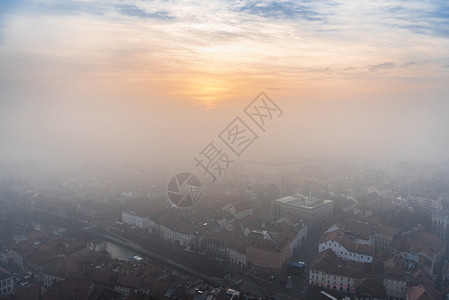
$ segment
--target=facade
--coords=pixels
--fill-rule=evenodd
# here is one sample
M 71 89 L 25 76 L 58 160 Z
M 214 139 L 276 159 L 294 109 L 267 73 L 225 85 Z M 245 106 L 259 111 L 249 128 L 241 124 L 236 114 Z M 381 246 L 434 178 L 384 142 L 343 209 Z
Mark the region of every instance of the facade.
M 43 276 L 43 282 L 45 287 L 49 289 L 56 283 L 60 281 L 64 280 L 66 279 L 53 274 L 48 273 L 50 272 L 45 272 Z
M 364 265 L 360 263 L 350 262 L 346 262 L 340 258 L 332 251 L 329 249 L 319 253 L 312 263 L 309 270 L 309 286 L 319 287 L 351 294 L 355 293 L 355 288 L 358 281 L 363 278 Z
M 246 240 L 241 236 L 233 236 L 233 232 L 220 231 L 222 232 L 215 232 L 211 234 L 201 242 L 202 249 L 218 258 L 221 258 L 232 264 L 236 265 L 240 267 L 246 267 L 247 263 L 246 258 Z
M 394 299 L 405 299 L 406 289 L 406 284 L 405 277 L 401 279 L 392 277 L 387 275 L 385 279 L 384 277 L 383 283 L 386 289 L 388 297 Z
M 290 258 L 290 244 L 291 240 L 287 236 L 280 234 L 277 239 L 269 238 L 264 238 L 259 236 L 251 235 L 246 247 L 246 254 L 247 264 L 252 267 L 264 271 L 277 274 L 281 272 L 282 269 Z
M 408 199 L 410 203 L 425 209 L 428 209 L 434 212 L 438 212 L 442 210 L 443 208 L 442 201 L 442 197 L 441 197 L 434 195 L 429 194 L 431 193 L 416 192 L 412 194 L 411 194 Z
M 194 234 L 194 232 L 190 232 L 173 229 L 163 225 L 159 225 L 159 233 L 161 238 L 166 241 L 172 243 L 177 244 L 184 247 L 189 247 L 194 245 L 194 241 L 196 240 Z
M 297 215 L 301 217 L 308 224 L 312 225 L 319 223 L 319 222 L 331 217 L 333 214 L 333 200 L 326 200 L 318 198 L 311 197 L 307 197 L 300 194 L 296 194 L 291 196 L 287 196 L 273 201 L 273 215 L 276 217 L 284 217 L 291 214 Z
M 8 272 L 2 268 L 0 266 L 0 295 L 4 295 L 12 293 L 14 289 L 14 284 L 13 275 Z
M 432 228 L 434 233 L 442 239 L 444 240 L 448 240 L 448 235 L 449 215 L 449 211 L 443 211 L 441 212 L 432 214 Z
M 391 227 L 380 224 L 376 226 L 376 227 L 373 234 L 373 242 L 375 249 L 376 252 L 379 252 L 385 254 L 390 254 L 391 245 L 393 240 L 394 233 L 394 229 Z
M 148 216 L 144 216 L 138 213 L 131 211 L 126 211 L 122 212 L 122 222 L 129 225 L 134 226 L 145 229 L 148 228 L 152 228 L 154 227 L 154 223 Z

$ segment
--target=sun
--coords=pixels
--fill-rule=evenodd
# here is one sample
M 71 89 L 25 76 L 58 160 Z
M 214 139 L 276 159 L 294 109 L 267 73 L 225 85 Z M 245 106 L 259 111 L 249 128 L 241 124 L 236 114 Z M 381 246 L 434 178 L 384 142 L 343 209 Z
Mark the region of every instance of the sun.
M 229 83 L 222 79 L 216 78 L 197 78 L 192 80 L 192 84 L 190 85 L 190 89 L 189 93 L 194 99 L 198 104 L 204 107 L 208 110 L 216 108 L 225 96 L 230 90 Z

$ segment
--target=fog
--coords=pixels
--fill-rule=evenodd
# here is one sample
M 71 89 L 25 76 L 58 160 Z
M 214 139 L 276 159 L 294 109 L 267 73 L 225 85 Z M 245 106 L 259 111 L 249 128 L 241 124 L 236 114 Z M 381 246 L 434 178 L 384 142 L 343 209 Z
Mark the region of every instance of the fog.
M 418 10 L 407 11 L 411 19 L 399 21 L 393 11 L 381 6 L 376 8 L 385 14 L 373 14 L 372 7 L 361 9 L 358 18 L 349 18 L 344 12 L 327 5 L 309 8 L 321 18 L 309 19 L 287 14 L 284 6 L 269 6 L 274 15 L 250 7 L 240 11 L 231 4 L 211 3 L 199 10 L 200 4 L 178 5 L 156 2 L 151 5 L 136 3 L 135 12 L 115 3 L 74 3 L 70 14 L 65 6 L 51 1 L 25 1 L 18 4 L 8 1 L 0 13 L 0 90 L 0 159 L 5 162 L 17 162 L 28 159 L 52 161 L 55 166 L 76 166 L 95 161 L 107 163 L 131 161 L 137 164 L 155 163 L 184 168 L 194 164 L 193 158 L 237 116 L 244 116 L 243 109 L 263 90 L 285 113 L 272 121 L 266 132 L 257 132 L 259 137 L 238 160 L 278 160 L 309 156 L 332 155 L 398 161 L 402 160 L 435 161 L 447 159 L 449 143 L 445 132 L 448 127 L 447 51 L 448 41 L 436 15 L 421 16 Z M 419 17 L 428 19 L 421 31 L 412 26 Z M 162 10 L 163 14 L 143 14 L 148 10 Z M 438 7 L 428 4 L 427 11 L 438 11 Z M 348 12 L 355 10 L 351 4 L 345 4 Z
M 364 1 L 175 0 L 0 0 L 0 299 L 300 299 L 343 298 L 411 299 L 419 294 L 434 299 L 448 298 L 449 242 L 449 1 Z
M 2 141 L 1 158 L 3 162 L 18 162 L 29 159 L 50 161 L 55 165 L 70 167 L 96 161 L 104 163 L 131 162 L 144 165 L 163 164 L 172 167 L 188 167 L 194 164 L 193 158 L 237 116 L 244 116 L 243 109 L 252 99 L 241 99 L 237 102 L 223 103 L 211 109 L 185 101 L 170 102 L 162 99 L 121 99 L 113 95 L 108 98 L 105 94 L 96 97 L 91 95 L 27 95 L 23 93 L 2 98 L 0 135 Z M 272 120 L 265 132 L 258 132 L 259 137 L 239 159 L 243 161 L 254 160 L 265 161 L 322 155 L 399 161 L 404 160 L 433 161 L 446 160 L 449 147 L 449 141 L 445 138 L 449 120 L 446 116 L 449 105 L 441 95 L 427 98 L 420 95 L 408 98 L 402 96 L 385 98 L 367 97 L 359 99 L 303 99 L 299 96 L 284 97 L 279 93 L 267 91 L 268 95 L 283 109 L 283 116 Z M 255 98 L 259 91 L 254 91 Z

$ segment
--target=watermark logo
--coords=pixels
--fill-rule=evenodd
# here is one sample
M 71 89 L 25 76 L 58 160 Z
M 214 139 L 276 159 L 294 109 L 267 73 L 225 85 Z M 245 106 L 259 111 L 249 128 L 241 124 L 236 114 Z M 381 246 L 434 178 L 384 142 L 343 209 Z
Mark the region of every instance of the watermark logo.
M 218 134 L 218 139 L 210 141 L 193 159 L 195 162 L 195 167 L 199 168 L 203 176 L 208 177 L 213 183 L 227 171 L 234 162 L 259 138 L 260 134 L 265 133 L 266 129 L 273 120 L 282 116 L 283 112 L 265 93 L 261 92 L 249 105 L 244 108 L 242 116 L 238 116 Z M 167 186 L 169 200 L 177 207 L 189 207 L 195 205 L 201 197 L 202 193 L 201 181 L 191 173 L 180 173 L 172 178 Z
M 255 122 L 260 129 L 265 132 L 267 125 L 275 118 L 282 116 L 283 112 L 266 94 L 262 92 L 243 110 L 249 118 L 254 122 Z
M 247 125 L 244 123 L 240 117 L 236 117 L 219 135 L 219 137 L 225 144 L 231 150 L 238 156 L 240 157 L 243 152 L 258 138 L 257 134 Z
M 198 202 L 201 197 L 202 193 L 202 189 L 200 180 L 194 175 L 190 173 L 181 173 L 171 178 L 168 184 L 167 189 L 168 196 L 171 202 L 177 207 L 189 207 L 194 205 Z

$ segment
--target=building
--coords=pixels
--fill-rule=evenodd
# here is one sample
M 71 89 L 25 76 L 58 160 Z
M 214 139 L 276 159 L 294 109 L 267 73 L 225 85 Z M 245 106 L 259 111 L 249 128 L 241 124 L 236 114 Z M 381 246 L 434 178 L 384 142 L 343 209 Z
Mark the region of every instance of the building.
M 328 233 L 339 230 L 343 232 L 351 238 L 355 243 L 360 244 L 364 244 L 374 246 L 375 252 L 384 254 L 388 256 L 390 254 L 390 250 L 392 242 L 395 232 L 394 228 L 372 220 L 371 221 L 351 220 L 347 220 L 340 224 L 335 224 L 325 231 L 325 233 Z
M 273 201 L 273 215 L 278 218 L 287 216 L 288 215 L 297 215 L 301 217 L 306 223 L 313 227 L 313 226 L 318 224 L 322 221 L 333 216 L 333 200 L 326 200 L 318 198 L 306 196 L 300 194 L 296 194 L 291 196 L 287 196 Z
M 448 240 L 448 235 L 449 215 L 449 211 L 440 211 L 442 212 L 433 213 L 432 216 L 432 229 L 434 233 L 442 239 L 444 240 Z
M 329 232 L 325 232 L 319 243 L 319 253 L 323 252 L 329 249 L 333 251 L 337 256 L 344 260 L 349 260 L 357 262 L 365 263 L 369 263 L 373 262 L 374 251 L 374 247 L 368 244 L 360 243 L 353 239 L 347 234 L 341 230 L 336 230 Z
M 356 290 L 355 295 L 355 300 L 366 300 L 364 299 L 376 300 L 387 299 L 387 294 L 386 289 L 382 281 L 378 278 L 374 277 L 370 277 L 366 276 L 357 283 L 355 290 Z
M 247 264 L 251 267 L 257 269 L 262 272 L 273 273 L 277 274 L 281 272 L 282 269 L 290 258 L 290 244 L 292 239 L 286 234 L 280 233 L 275 236 L 271 236 L 268 232 L 253 232 L 249 235 L 249 239 L 246 248 L 246 254 Z
M 250 201 L 246 198 L 237 198 L 231 200 L 233 201 L 228 203 L 222 207 L 222 210 L 227 212 L 234 216 L 235 218 L 242 219 L 246 217 L 254 214 L 254 208 Z
M 150 218 L 149 216 L 142 212 L 127 211 L 123 211 L 125 212 L 122 212 L 122 222 L 129 225 L 134 226 L 145 229 L 150 228 L 150 229 L 154 227 L 154 223 Z
M 407 280 L 406 275 L 407 277 L 406 271 L 401 268 L 396 266 L 393 259 L 390 259 L 384 262 L 383 283 L 386 289 L 387 295 L 390 299 L 405 299 L 406 295 L 406 286 Z
M 217 230 L 221 227 L 217 220 L 200 221 L 194 222 L 191 216 L 187 217 L 180 215 L 178 215 L 173 211 L 162 214 L 154 220 L 154 231 L 159 237 L 161 239 L 167 242 L 184 247 L 199 247 L 202 239 L 212 232 Z
M 3 295 L 12 293 L 14 289 L 14 284 L 13 275 L 4 269 L 0 267 L 0 295 Z
M 434 288 L 433 288 L 429 286 L 425 286 L 419 285 L 420 286 L 415 286 L 407 287 L 406 294 L 406 299 L 409 300 L 433 300 L 442 299 L 442 296 L 440 292 Z
M 442 210 L 443 208 L 442 201 L 442 197 L 435 194 L 431 192 L 419 191 L 415 191 L 409 195 L 408 199 L 409 203 L 422 208 L 430 210 L 434 212 L 438 212 Z
M 354 293 L 358 281 L 364 277 L 364 264 L 350 261 L 345 261 L 336 255 L 331 249 L 328 249 L 319 253 L 309 267 L 309 286 L 318 287 L 342 292 L 350 294 Z
M 373 242 L 375 249 L 376 252 L 379 252 L 385 254 L 390 254 L 391 245 L 392 243 L 395 231 L 392 227 L 381 224 L 379 224 L 375 227 L 373 235 Z
M 290 245 L 290 255 L 293 255 L 294 250 L 300 247 L 307 238 L 307 226 L 302 219 L 298 219 L 299 217 L 290 216 L 286 218 L 278 220 L 276 228 L 279 232 L 284 232 L 290 234 L 292 238 Z
M 446 248 L 444 242 L 437 236 L 427 232 L 418 227 L 411 231 L 396 237 L 393 242 L 391 248 L 391 253 L 395 261 L 403 264 L 408 269 L 418 269 L 420 268 L 432 274 L 436 265 L 443 259 Z
M 208 235 L 201 243 L 202 249 L 220 259 L 223 259 L 228 262 L 232 264 L 236 265 L 240 267 L 246 267 L 247 263 L 246 258 L 246 240 L 243 236 L 237 235 L 233 232 L 229 232 L 225 230 L 221 230 L 223 231 L 214 232 Z

